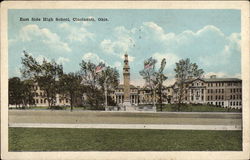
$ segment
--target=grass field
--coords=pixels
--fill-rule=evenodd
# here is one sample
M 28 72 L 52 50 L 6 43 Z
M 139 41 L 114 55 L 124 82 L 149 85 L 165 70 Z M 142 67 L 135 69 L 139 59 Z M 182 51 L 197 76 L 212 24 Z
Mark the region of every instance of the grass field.
M 182 106 L 181 105 L 180 112 L 241 112 L 241 110 L 239 109 L 225 108 L 217 106 L 209 105 L 193 104 L 186 104 Z M 176 111 L 177 107 L 177 104 L 164 104 L 163 107 L 163 111 L 172 112 Z M 157 105 L 157 111 L 160 111 L 160 107 L 161 106 Z
M 242 151 L 242 131 L 212 131 L 170 130 L 140 130 L 138 129 L 134 130 L 120 129 L 58 129 L 36 128 L 9 128 L 9 150 L 12 151 Z

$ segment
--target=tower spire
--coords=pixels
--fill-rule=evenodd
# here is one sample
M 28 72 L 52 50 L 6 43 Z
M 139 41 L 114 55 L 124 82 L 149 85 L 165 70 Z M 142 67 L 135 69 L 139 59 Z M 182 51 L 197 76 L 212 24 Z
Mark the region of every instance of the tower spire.
M 124 103 L 122 103 L 126 106 L 130 106 L 131 105 L 130 100 L 130 70 L 128 56 L 127 52 L 124 56 L 124 65 L 123 70 L 124 86 Z

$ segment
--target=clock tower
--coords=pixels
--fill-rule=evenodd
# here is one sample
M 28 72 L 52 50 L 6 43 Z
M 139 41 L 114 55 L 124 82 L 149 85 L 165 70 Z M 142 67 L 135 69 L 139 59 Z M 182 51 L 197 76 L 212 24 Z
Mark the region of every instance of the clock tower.
M 124 87 L 124 100 L 123 105 L 125 108 L 125 109 L 130 106 L 131 106 L 130 99 L 130 70 L 128 58 L 128 54 L 125 54 L 124 57 L 124 64 L 123 71 Z

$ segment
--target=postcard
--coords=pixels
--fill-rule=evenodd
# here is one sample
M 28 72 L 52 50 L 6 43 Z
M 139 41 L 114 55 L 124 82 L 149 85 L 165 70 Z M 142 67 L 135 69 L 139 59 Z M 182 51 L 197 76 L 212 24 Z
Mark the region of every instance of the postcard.
M 131 1 L 93 1 L 83 2 L 75 1 L 42 2 L 34 1 L 30 2 L 26 1 L 1 3 L 1 141 L 1 154 L 3 159 L 249 159 L 249 93 L 250 89 L 249 82 L 249 2 L 217 2 L 201 1 L 197 2 Z

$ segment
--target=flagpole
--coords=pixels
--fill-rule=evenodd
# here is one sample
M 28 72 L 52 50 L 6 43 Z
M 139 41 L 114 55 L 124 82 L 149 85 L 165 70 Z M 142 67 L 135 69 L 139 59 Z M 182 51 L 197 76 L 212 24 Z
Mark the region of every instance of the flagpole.
M 108 107 L 107 100 L 107 83 L 108 75 L 106 78 L 105 76 L 104 87 L 105 101 L 105 107 L 107 108 Z

